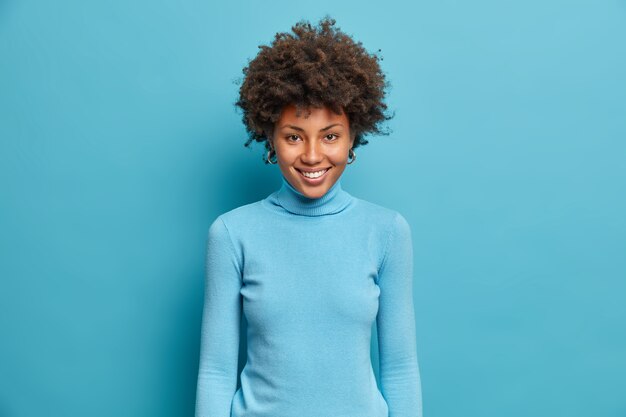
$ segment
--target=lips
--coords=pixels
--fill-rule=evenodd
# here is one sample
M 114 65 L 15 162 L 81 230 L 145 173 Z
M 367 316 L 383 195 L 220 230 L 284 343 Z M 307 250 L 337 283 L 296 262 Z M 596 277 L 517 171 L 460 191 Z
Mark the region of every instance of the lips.
M 304 169 L 294 168 L 297 170 L 301 172 L 304 172 L 311 173 L 326 170 L 331 169 L 328 167 L 324 168 L 312 169 Z
M 308 171 L 305 172 L 315 172 L 324 171 L 322 174 L 317 177 L 314 178 L 305 176 L 302 170 L 296 168 L 296 169 L 300 174 L 301 177 L 305 182 L 313 185 L 322 183 L 327 174 L 330 169 L 331 168 L 324 168 L 313 171 L 306 170 Z

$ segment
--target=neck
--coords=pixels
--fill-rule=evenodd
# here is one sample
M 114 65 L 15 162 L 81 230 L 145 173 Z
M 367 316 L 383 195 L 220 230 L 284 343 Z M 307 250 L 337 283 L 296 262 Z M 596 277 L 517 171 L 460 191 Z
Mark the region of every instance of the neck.
M 318 198 L 311 198 L 304 195 L 290 184 L 283 175 L 280 189 L 270 195 L 267 199 L 270 204 L 276 208 L 281 208 L 295 215 L 312 216 L 332 215 L 342 211 L 353 201 L 353 197 L 343 189 L 339 178 L 327 191 L 324 195 Z

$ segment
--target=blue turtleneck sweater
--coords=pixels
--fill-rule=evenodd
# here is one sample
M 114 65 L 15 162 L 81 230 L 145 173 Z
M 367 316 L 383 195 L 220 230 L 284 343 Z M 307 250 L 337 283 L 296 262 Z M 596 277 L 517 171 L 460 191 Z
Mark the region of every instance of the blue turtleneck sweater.
M 204 302 L 195 417 L 422 417 L 421 383 L 418 366 L 412 286 L 413 280 L 413 257 L 410 225 L 399 212 L 354 197 L 342 189 L 339 179 L 321 198 L 311 199 L 298 192 L 283 176 L 281 188 L 262 200 L 236 208 L 217 217 L 208 229 Z M 237 385 L 241 316 L 246 318 L 247 359 L 240 376 L 241 384 Z M 377 385 L 370 356 L 373 321 L 377 323 L 380 389 Z

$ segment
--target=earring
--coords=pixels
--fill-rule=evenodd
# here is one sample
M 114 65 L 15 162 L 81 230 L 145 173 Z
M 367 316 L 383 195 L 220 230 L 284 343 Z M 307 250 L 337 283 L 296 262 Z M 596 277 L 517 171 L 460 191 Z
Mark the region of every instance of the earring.
M 272 149 L 268 151 L 266 158 L 267 162 L 270 164 L 275 164 L 277 163 L 277 159 L 276 158 L 273 162 L 271 158 L 273 153 L 274 156 L 276 156 L 274 149 L 272 147 Z
M 353 163 L 356 158 L 356 155 L 352 148 L 349 151 L 349 159 L 351 154 L 352 156 L 352 160 L 350 160 L 350 161 L 346 163 L 349 164 Z

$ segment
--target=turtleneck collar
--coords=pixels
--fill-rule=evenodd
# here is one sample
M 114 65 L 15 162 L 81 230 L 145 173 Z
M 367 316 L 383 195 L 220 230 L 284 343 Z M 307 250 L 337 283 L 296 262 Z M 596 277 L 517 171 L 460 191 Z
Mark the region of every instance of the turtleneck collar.
M 282 174 L 282 183 L 280 188 L 266 198 L 267 202 L 275 208 L 281 208 L 295 215 L 314 216 L 331 215 L 342 211 L 353 201 L 353 197 L 341 187 L 340 177 L 327 191 L 324 195 L 318 198 L 310 198 L 305 196 L 291 185 Z

